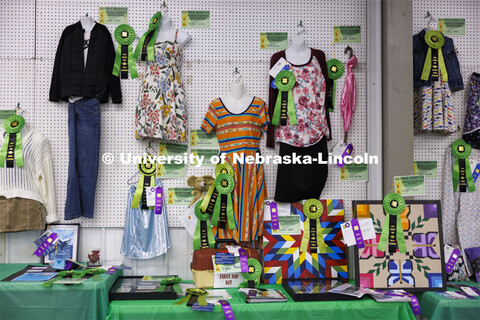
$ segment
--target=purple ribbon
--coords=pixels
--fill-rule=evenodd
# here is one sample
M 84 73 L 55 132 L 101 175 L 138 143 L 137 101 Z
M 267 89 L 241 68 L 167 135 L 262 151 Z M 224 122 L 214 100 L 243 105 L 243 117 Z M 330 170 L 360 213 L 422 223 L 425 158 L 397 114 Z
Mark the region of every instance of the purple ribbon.
M 37 257 L 41 257 L 46 250 L 51 246 L 52 246 L 55 241 L 57 238 L 58 237 L 56 233 L 53 233 L 48 236 L 48 237 L 36 250 L 34 253 Z
M 114 267 L 112 267 L 108 269 L 106 273 L 107 274 L 113 274 L 115 273 L 117 269 Z
M 222 308 L 224 313 L 225 317 L 226 320 L 235 320 L 234 314 L 232 309 L 231 306 L 228 301 L 224 300 L 219 300 L 218 302 Z
M 345 167 L 344 166 L 343 159 L 347 156 L 351 155 L 353 151 L 353 146 L 352 144 L 348 144 L 345 150 L 342 155 L 342 159 L 341 163 L 337 163 L 337 166 L 341 168 Z
M 360 250 L 361 249 L 365 247 L 365 245 L 361 231 L 361 229 L 357 219 L 352 219 L 351 222 L 352 228 L 357 246 Z
M 162 214 L 163 200 L 163 188 L 161 187 L 156 187 L 155 202 L 155 214 Z
M 276 202 L 275 203 L 274 201 L 269 203 L 270 208 L 271 222 L 272 230 L 278 230 L 279 228 L 278 212 L 278 208 Z M 268 202 L 267 203 L 268 205 Z
M 239 248 L 238 251 L 240 258 L 241 272 L 248 272 L 248 257 L 246 252 L 245 249 L 241 248 Z
M 410 293 L 402 294 L 392 293 L 379 290 L 376 290 L 377 292 L 381 292 L 389 296 L 395 296 L 399 297 L 403 296 L 407 296 L 409 297 L 411 301 L 410 302 L 412 310 L 415 316 L 416 315 L 420 315 L 421 313 L 420 306 L 418 302 L 418 300 L 414 295 Z
M 448 261 L 445 266 L 446 271 L 449 275 L 451 273 L 455 265 L 461 254 L 459 250 L 455 248 L 449 258 Z

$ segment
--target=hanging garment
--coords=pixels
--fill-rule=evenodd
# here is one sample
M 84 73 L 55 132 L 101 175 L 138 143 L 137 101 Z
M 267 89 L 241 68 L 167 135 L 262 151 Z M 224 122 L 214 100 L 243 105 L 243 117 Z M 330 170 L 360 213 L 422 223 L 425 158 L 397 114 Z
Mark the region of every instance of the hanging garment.
M 352 56 L 347 64 L 347 73 L 343 90 L 340 108 L 343 121 L 343 127 L 345 132 L 349 132 L 350 128 L 356 103 L 356 86 L 355 77 L 353 73 L 353 68 L 357 66 L 357 60 L 356 56 Z
M 470 81 L 470 89 L 467 108 L 467 113 L 465 119 L 462 138 L 474 148 L 476 149 L 480 149 L 480 74 L 476 73 L 472 73 Z

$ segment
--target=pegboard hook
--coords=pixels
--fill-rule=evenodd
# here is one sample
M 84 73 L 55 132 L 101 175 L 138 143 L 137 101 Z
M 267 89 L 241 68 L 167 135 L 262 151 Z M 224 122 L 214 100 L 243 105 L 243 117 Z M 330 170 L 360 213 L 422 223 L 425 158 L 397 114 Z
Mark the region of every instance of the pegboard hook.
M 350 60 L 353 56 L 353 50 L 349 45 L 345 48 L 344 52 L 346 55 L 348 51 L 349 53 L 349 58 Z
M 427 11 L 427 13 L 425 17 L 423 18 L 425 19 L 429 18 L 428 22 L 427 23 L 427 27 L 428 29 L 432 29 L 431 23 L 437 21 L 436 17 L 435 19 L 434 16 L 429 12 L 431 11 Z
M 153 154 L 151 153 L 155 151 L 151 145 L 151 143 L 149 140 L 148 145 L 146 149 L 147 154 L 150 156 Z
M 88 11 L 85 16 L 88 17 Z
M 18 115 L 22 115 L 23 113 L 23 111 L 20 107 L 20 102 L 17 102 L 17 105 L 15 109 L 16 110 L 16 114 Z
M 162 4 L 162 13 L 165 14 L 168 12 L 168 7 L 165 0 L 164 0 Z
M 242 78 L 242 74 L 238 71 L 238 67 L 235 67 L 235 68 L 232 74 L 233 76 L 234 82 L 240 82 L 240 81 Z
M 297 36 L 298 36 L 305 33 L 305 28 L 303 24 L 303 22 L 301 19 L 298 25 L 297 23 Z

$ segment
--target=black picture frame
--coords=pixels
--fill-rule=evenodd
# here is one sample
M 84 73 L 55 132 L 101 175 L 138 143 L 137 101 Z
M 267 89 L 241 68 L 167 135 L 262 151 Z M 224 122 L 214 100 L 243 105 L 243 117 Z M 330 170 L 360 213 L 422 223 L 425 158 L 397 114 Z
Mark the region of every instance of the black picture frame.
M 67 259 L 71 259 L 76 261 L 78 258 L 79 234 L 80 230 L 80 223 L 53 223 L 45 225 L 45 230 L 49 230 L 54 233 L 58 234 L 59 243 L 57 245 L 58 247 L 53 252 L 46 256 L 42 257 L 42 263 L 47 264 L 52 260 L 52 254 L 58 258 Z M 69 238 L 64 238 L 66 234 Z M 72 234 L 70 237 L 70 232 Z
M 321 286 L 331 286 L 331 282 L 335 281 L 341 284 L 347 283 L 346 279 L 338 278 L 322 278 L 320 279 L 282 279 L 282 286 L 291 298 L 295 301 L 332 301 L 339 300 L 337 301 L 350 300 L 357 300 L 361 299 L 354 296 L 351 296 L 342 294 L 326 292 L 300 292 L 292 287 L 292 283 L 306 285 L 314 284 L 318 284 Z M 327 289 L 330 290 L 331 288 Z

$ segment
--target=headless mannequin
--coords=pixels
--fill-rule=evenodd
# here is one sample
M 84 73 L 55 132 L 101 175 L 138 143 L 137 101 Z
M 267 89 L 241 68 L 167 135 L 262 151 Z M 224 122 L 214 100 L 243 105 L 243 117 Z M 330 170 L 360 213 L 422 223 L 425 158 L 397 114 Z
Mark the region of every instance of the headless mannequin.
M 225 106 L 229 112 L 236 114 L 240 114 L 244 112 L 249 108 L 254 96 L 248 95 L 245 92 L 245 87 L 243 82 L 239 81 L 237 82 L 232 82 L 230 88 L 230 93 L 227 95 L 221 98 Z
M 285 51 L 286 60 L 290 63 L 294 65 L 301 65 L 305 64 L 310 60 L 311 54 L 311 49 L 306 46 L 304 36 L 302 35 L 296 35 L 292 37 L 289 47 Z
M 89 44 L 91 33 L 96 23 L 91 17 L 87 16 L 80 18 L 80 20 L 81 24 L 84 31 L 84 48 L 83 52 L 84 62 L 84 68 L 86 67 L 88 54 Z M 82 99 L 84 97 L 70 97 L 68 101 L 72 103 L 74 102 Z
M 172 22 L 169 16 L 163 13 L 158 29 L 156 37 L 155 42 L 161 42 L 169 40 L 174 40 L 177 29 L 173 27 Z M 186 32 L 182 30 L 178 30 L 177 41 L 181 46 L 185 45 L 191 40 L 191 36 Z

